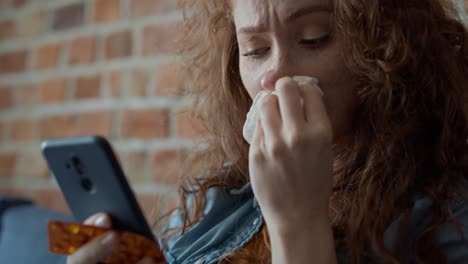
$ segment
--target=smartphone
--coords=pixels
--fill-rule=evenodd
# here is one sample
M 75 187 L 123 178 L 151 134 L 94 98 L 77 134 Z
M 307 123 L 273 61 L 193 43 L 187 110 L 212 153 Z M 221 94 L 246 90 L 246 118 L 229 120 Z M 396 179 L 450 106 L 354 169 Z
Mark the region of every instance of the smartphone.
M 133 232 L 157 242 L 129 185 L 109 142 L 102 136 L 85 136 L 78 137 L 53 139 L 44 141 L 41 146 L 43 155 L 60 188 L 73 215 L 77 221 L 82 222 L 91 215 L 100 212 L 105 212 L 110 215 L 114 229 Z

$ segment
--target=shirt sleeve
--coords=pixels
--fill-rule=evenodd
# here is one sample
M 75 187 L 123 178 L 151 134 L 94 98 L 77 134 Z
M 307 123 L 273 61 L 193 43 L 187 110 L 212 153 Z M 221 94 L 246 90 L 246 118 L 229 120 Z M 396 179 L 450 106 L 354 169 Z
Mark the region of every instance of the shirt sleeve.
M 468 263 L 468 242 L 465 238 L 468 234 L 468 202 L 459 202 L 454 208 L 454 217 L 458 223 L 456 224 L 451 221 L 446 223 L 441 226 L 437 235 L 437 239 L 441 249 L 445 252 L 448 258 L 448 263 Z

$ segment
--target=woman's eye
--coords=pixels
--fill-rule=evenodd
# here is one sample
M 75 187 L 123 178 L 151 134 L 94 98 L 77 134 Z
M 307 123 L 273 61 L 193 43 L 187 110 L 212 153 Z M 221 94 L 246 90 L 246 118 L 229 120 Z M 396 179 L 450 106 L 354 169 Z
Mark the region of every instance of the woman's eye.
M 302 39 L 300 42 L 300 44 L 307 46 L 309 46 L 313 48 L 316 47 L 320 46 L 320 45 L 325 43 L 329 38 L 329 35 L 326 35 L 321 37 L 312 39 Z
M 312 39 L 302 39 L 299 43 L 309 48 L 317 48 L 321 46 L 323 44 L 329 39 L 329 35 L 326 35 L 321 37 Z M 242 54 L 242 56 L 248 57 L 254 59 L 260 59 L 264 56 L 265 56 L 268 51 L 270 51 L 270 47 L 264 47 L 266 48 L 255 49 L 251 51 Z
M 243 54 L 242 55 L 242 56 L 249 57 L 256 59 L 258 59 L 260 58 L 271 49 L 268 47 L 264 48 L 256 49 L 255 50 L 247 52 Z

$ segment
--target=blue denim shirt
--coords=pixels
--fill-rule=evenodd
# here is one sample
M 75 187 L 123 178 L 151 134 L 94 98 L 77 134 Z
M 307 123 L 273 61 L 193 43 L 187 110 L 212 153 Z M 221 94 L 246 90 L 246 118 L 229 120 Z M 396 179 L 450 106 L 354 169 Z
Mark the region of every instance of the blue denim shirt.
M 248 184 L 242 188 L 235 190 L 227 190 L 216 187 L 209 189 L 207 193 L 207 204 L 204 217 L 196 224 L 184 233 L 173 237 L 167 241 L 167 246 L 164 253 L 168 263 L 179 264 L 191 263 L 202 264 L 217 263 L 222 255 L 243 247 L 262 227 L 263 217 L 254 197 L 252 187 Z M 449 259 L 449 263 L 468 263 L 468 246 L 462 240 L 454 225 L 447 223 L 442 226 L 437 234 L 436 238 L 440 246 L 446 253 Z M 418 234 L 430 220 L 432 200 L 427 197 L 418 196 L 414 198 L 415 202 L 410 224 L 408 245 L 415 239 Z M 464 234 L 468 236 L 468 205 L 459 201 L 454 203 L 454 216 L 461 223 Z M 390 225 L 384 235 L 384 244 L 387 248 L 391 248 L 392 243 L 396 237 L 399 224 L 402 219 L 399 218 Z M 181 211 L 175 211 L 171 217 L 167 226 L 169 228 L 180 227 L 183 223 L 183 216 Z M 338 263 L 348 263 L 344 254 L 337 252 Z M 413 262 L 411 251 L 411 247 L 407 246 L 407 263 Z

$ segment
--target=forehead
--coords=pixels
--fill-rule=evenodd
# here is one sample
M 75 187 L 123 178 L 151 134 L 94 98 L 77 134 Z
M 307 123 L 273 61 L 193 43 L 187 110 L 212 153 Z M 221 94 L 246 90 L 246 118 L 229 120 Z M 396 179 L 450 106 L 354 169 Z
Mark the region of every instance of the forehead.
M 280 19 L 284 19 L 295 12 L 302 9 L 312 7 L 322 7 L 331 9 L 332 4 L 332 0 L 233 0 L 231 1 L 233 13 L 236 23 L 249 24 L 259 24 L 270 18 L 272 16 L 276 16 Z

